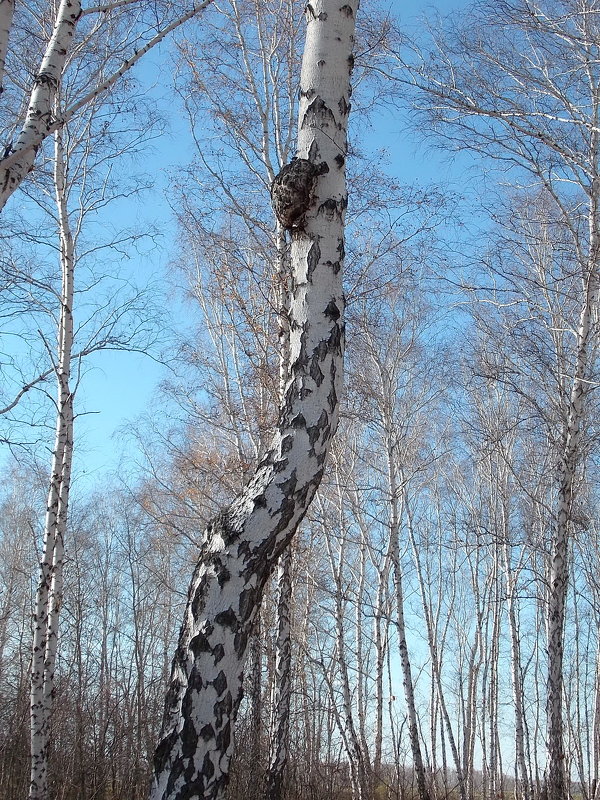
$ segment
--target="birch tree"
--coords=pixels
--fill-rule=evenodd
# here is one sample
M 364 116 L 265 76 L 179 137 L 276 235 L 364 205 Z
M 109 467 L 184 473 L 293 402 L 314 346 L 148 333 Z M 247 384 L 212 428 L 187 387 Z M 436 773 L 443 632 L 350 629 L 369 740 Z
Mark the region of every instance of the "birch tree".
M 202 537 L 202 552 L 192 580 L 165 706 L 165 717 L 154 765 L 153 800 L 197 796 L 214 799 L 223 795 L 231 752 L 231 731 L 241 698 L 242 676 L 247 647 L 266 580 L 305 513 L 322 475 L 328 446 L 337 424 L 337 406 L 341 388 L 341 361 L 343 350 L 343 300 L 341 284 L 343 257 L 343 223 L 346 200 L 344 173 L 352 48 L 357 2 L 340 7 L 328 0 L 307 6 L 307 36 L 302 68 L 299 119 L 298 156 L 324 165 L 303 228 L 292 236 L 292 296 L 290 306 L 290 373 L 276 435 L 249 483 L 236 500 L 208 525 Z
M 17 273 L 19 280 L 39 293 L 42 289 L 47 294 L 46 311 L 51 320 L 56 321 L 56 344 L 54 350 L 50 336 L 38 331 L 56 379 L 55 428 L 38 584 L 35 598 L 31 677 L 30 715 L 31 723 L 31 768 L 30 799 L 45 800 L 49 794 L 48 767 L 54 699 L 56 693 L 55 672 L 57 657 L 59 619 L 63 596 L 64 541 L 66 536 L 74 442 L 74 402 L 82 359 L 99 350 L 146 346 L 150 340 L 143 341 L 147 330 L 143 323 L 138 327 L 132 316 L 125 320 L 141 297 L 119 307 L 118 301 L 94 310 L 90 320 L 80 314 L 79 325 L 75 325 L 76 269 L 85 266 L 84 235 L 89 218 L 110 202 L 110 178 L 105 172 L 107 163 L 135 144 L 136 136 L 120 146 L 111 141 L 109 125 L 110 113 L 100 113 L 99 102 L 89 105 L 77 124 L 55 130 L 52 180 L 53 200 L 41 172 L 33 195 L 37 207 L 45 211 L 49 232 L 45 243 L 58 252 L 60 281 L 50 280 L 47 285 L 34 274 Z M 116 242 L 104 243 L 96 237 L 90 251 L 95 254 L 115 246 Z M 56 99 L 58 107 L 69 87 L 62 87 Z M 91 327 L 88 340 L 77 351 L 76 346 L 86 334 Z M 58 238 L 58 245 L 50 243 L 53 232 Z M 130 237 L 124 236 L 118 246 L 124 246 Z
M 1 122 L 5 139 L 4 155 L 0 160 L 0 210 L 32 169 L 38 152 L 46 139 L 75 116 L 98 96 L 106 92 L 148 52 L 172 32 L 210 5 L 212 0 L 191 4 L 182 14 L 172 15 L 168 9 L 135 0 L 120 0 L 86 7 L 78 0 L 63 0 L 56 4 L 52 18 L 48 19 L 46 8 L 39 16 L 33 9 L 15 5 L 11 0 L 3 0 L 0 10 L 0 85 L 11 100 L 10 107 L 4 106 Z M 72 61 L 73 54 L 81 50 L 93 51 L 97 47 L 110 54 L 110 59 L 80 89 L 58 113 L 56 102 L 59 86 Z M 35 48 L 30 47 L 32 29 L 39 33 Z M 27 47 L 22 46 L 22 34 L 26 30 Z M 154 31 L 153 36 L 147 37 L 147 30 Z M 27 109 L 22 117 L 21 108 Z

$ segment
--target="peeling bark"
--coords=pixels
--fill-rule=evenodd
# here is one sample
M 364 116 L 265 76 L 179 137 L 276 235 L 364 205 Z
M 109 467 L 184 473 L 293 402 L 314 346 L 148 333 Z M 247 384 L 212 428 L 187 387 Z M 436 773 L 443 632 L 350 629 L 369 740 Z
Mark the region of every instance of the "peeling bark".
M 344 255 L 343 226 L 346 197 L 344 162 L 349 101 L 349 77 L 357 0 L 341 8 L 332 0 L 323 0 L 307 5 L 307 37 L 302 68 L 299 119 L 298 156 L 327 165 L 328 171 L 319 177 L 312 206 L 306 213 L 306 227 L 292 236 L 292 280 L 290 310 L 290 368 L 276 435 L 251 480 L 235 501 L 209 524 L 203 535 L 201 554 L 188 591 L 188 602 L 173 665 L 162 730 L 155 756 L 151 800 L 220 799 L 226 784 L 232 747 L 232 728 L 241 699 L 242 677 L 248 642 L 267 579 L 303 517 L 321 480 L 329 444 L 336 429 L 342 378 L 343 320 L 342 266 Z

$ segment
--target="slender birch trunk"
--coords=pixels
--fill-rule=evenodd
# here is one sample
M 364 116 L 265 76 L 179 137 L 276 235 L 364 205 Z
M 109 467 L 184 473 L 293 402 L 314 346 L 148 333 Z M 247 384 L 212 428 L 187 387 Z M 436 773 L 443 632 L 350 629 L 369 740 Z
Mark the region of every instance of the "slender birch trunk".
M 60 257 L 62 276 L 62 286 L 58 336 L 58 358 L 55 366 L 58 386 L 56 430 L 44 532 L 44 540 L 39 579 L 35 601 L 34 630 L 31 675 L 30 715 L 31 721 L 31 778 L 29 800 L 48 800 L 48 753 L 54 690 L 54 674 L 57 650 L 59 614 L 62 596 L 62 579 L 64 555 L 64 535 L 66 530 L 73 445 L 73 397 L 70 387 L 71 356 L 73 340 L 74 246 L 68 218 L 65 176 L 65 162 L 61 131 L 55 134 L 55 189 L 60 231 Z
M 368 760 L 368 753 L 364 752 L 360 736 L 360 719 L 356 725 L 352 698 L 346 642 L 346 633 L 344 624 L 346 596 L 343 584 L 344 567 L 348 560 L 347 550 L 348 542 L 343 533 L 338 553 L 334 555 L 330 537 L 325 533 L 325 541 L 335 588 L 334 607 L 335 633 L 335 659 L 341 692 L 341 704 L 337 699 L 333 690 L 334 681 L 330 678 L 330 688 L 332 704 L 338 703 L 341 707 L 334 708 L 348 759 L 353 800 L 367 800 L 369 795 L 370 775 Z M 338 508 L 341 516 L 343 500 L 340 495 Z M 344 521 L 340 518 L 339 529 L 344 531 Z
M 441 741 L 444 764 L 444 774 L 446 776 L 444 726 L 446 731 L 456 773 L 460 800 L 468 800 L 465 780 L 458 749 L 445 699 L 442 681 L 440 660 L 431 610 L 427 600 L 424 577 L 419 553 L 413 529 L 412 514 L 406 500 L 406 494 L 404 490 L 404 504 L 406 509 L 407 527 L 416 569 L 420 596 L 425 619 L 428 644 L 431 658 L 432 673 L 440 709 L 440 725 Z
M 3 82 L 9 38 L 12 25 L 15 4 L 13 0 L 0 0 L 0 95 L 3 91 Z
M 387 607 L 389 578 L 390 574 L 391 558 L 390 548 L 389 547 L 383 563 L 378 570 L 377 602 L 373 622 L 373 637 L 375 649 L 375 723 L 373 755 L 373 772 L 376 779 L 381 778 L 384 723 L 383 719 L 384 711 L 384 673 L 388 651 L 389 632 L 387 623 L 383 629 L 383 622 Z
M 547 720 L 547 763 L 544 783 L 546 800 L 566 800 L 569 793 L 565 762 L 563 711 L 563 668 L 565 612 L 569 572 L 569 540 L 575 478 L 581 461 L 579 447 L 582 426 L 584 421 L 586 396 L 589 389 L 589 369 L 597 331 L 597 314 L 600 285 L 598 274 L 598 264 L 600 256 L 600 231 L 597 187 L 591 187 L 589 218 L 590 236 L 590 252 L 584 282 L 584 295 L 577 334 L 577 351 L 564 432 L 562 453 L 560 457 L 557 508 L 551 554 L 546 617 L 548 658 L 546 710 Z
M 525 747 L 524 698 L 521 662 L 521 648 L 517 606 L 516 575 L 511 565 L 511 557 L 508 539 L 508 511 L 505 500 L 503 507 L 503 540 L 501 549 L 506 585 L 506 597 L 511 649 L 511 675 L 515 720 L 515 793 L 517 800 L 532 800 L 531 785 L 528 772 Z
M 283 779 L 288 757 L 289 733 L 289 717 L 291 701 L 291 624 L 290 620 L 292 597 L 292 548 L 288 547 L 280 557 L 277 570 L 277 635 L 275 645 L 275 667 L 269 737 L 269 760 L 266 779 L 266 800 L 281 800 L 283 788 Z M 279 388 L 279 402 L 282 402 L 289 375 L 289 347 L 290 343 L 289 316 L 290 283 L 291 273 L 289 258 L 289 251 L 283 228 L 278 223 L 277 228 L 278 284 Z
M 404 599 L 403 578 L 399 544 L 400 530 L 400 519 L 399 496 L 401 490 L 393 444 L 391 425 L 389 418 L 386 422 L 386 439 L 388 475 L 390 498 L 390 547 L 396 603 L 396 627 L 398 635 L 398 645 L 402 670 L 404 694 L 407 710 L 409 737 L 419 800 L 429 800 L 429 793 L 421 749 L 419 729 L 410 657 L 407 641 L 404 608 Z
M 224 795 L 232 749 L 231 734 L 241 698 L 242 678 L 248 642 L 267 579 L 276 562 L 290 542 L 313 497 L 322 476 L 329 444 L 336 428 L 338 400 L 341 390 L 343 343 L 343 303 L 342 282 L 344 210 L 346 206 L 345 163 L 351 61 L 357 0 L 341 6 L 331 0 L 318 0 L 306 6 L 307 34 L 301 77 L 298 155 L 328 167 L 318 180 L 305 228 L 292 236 L 292 297 L 290 305 L 290 375 L 274 440 L 249 483 L 234 502 L 207 526 L 202 539 L 202 552 L 188 591 L 188 603 L 173 664 L 160 741 L 155 755 L 151 800 L 181 800 L 194 797 L 216 800 Z
M 292 561 L 292 548 L 288 547 L 281 556 L 278 564 L 277 583 L 278 596 L 277 609 L 278 630 L 276 642 L 275 665 L 270 742 L 269 763 L 265 796 L 267 800 L 281 800 L 283 789 L 283 778 L 288 755 L 289 729 L 289 718 L 291 698 L 291 626 L 290 622 L 292 587 L 291 573 Z
M 246 775 L 248 790 L 250 794 L 255 791 L 260 793 L 262 788 L 263 770 L 261 766 L 261 742 L 263 706 L 262 699 L 262 663 L 261 618 L 259 613 L 256 620 L 249 646 L 249 685 L 248 696 L 250 708 L 250 740 L 249 747 L 250 761 Z

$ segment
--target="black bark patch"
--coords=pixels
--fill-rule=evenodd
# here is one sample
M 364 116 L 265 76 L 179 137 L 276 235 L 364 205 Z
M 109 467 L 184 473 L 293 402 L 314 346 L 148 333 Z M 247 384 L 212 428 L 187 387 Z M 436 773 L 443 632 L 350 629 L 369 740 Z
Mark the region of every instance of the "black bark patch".
M 186 692 L 186 696 L 190 691 L 194 691 L 199 692 L 204 688 L 204 684 L 202 674 L 193 666 L 188 677 L 188 686 Z
M 333 321 L 337 321 L 340 317 L 341 313 L 335 301 L 331 300 L 325 309 L 324 313 L 329 319 Z
M 301 414 L 297 414 L 291 421 L 291 425 L 294 429 L 305 428 L 306 426 L 306 421 L 305 417 Z
M 343 237 L 342 237 L 338 239 L 337 250 L 339 254 L 340 259 L 342 262 L 345 256 L 345 246 Z
M 182 707 L 182 715 L 184 720 L 181 732 L 181 754 L 184 759 L 193 758 L 197 749 L 198 735 L 191 721 L 192 707 L 192 700 L 189 691 L 184 696 Z
M 320 213 L 324 213 L 328 219 L 332 219 L 335 214 L 339 214 L 339 210 L 337 201 L 332 198 L 329 198 L 320 205 L 318 211 Z
M 248 638 L 248 634 L 243 630 L 236 633 L 234 637 L 234 648 L 237 655 L 241 658 L 245 654 L 247 646 Z
M 338 127 L 333 113 L 320 96 L 316 95 L 308 107 L 303 118 L 301 128 L 312 124 L 311 117 L 317 116 L 319 119 L 319 125 L 321 128 L 332 127 Z
M 206 753 L 203 761 L 202 772 L 203 777 L 209 779 L 214 775 L 214 765 L 213 765 L 210 757 L 210 753 Z
M 339 9 L 341 13 L 342 13 L 348 17 L 349 17 L 353 16 L 353 12 L 352 7 L 346 4 L 342 6 Z
M 217 665 L 224 656 L 225 654 L 224 646 L 219 643 L 213 648 L 212 652 L 214 659 L 214 664 Z
M 308 159 L 316 165 L 320 160 L 320 156 L 319 147 L 315 139 L 311 143 L 308 154 Z M 322 174 L 319 166 L 317 174 L 319 175 Z M 308 98 L 308 93 L 306 95 Z M 314 95 L 314 91 L 312 94 Z
M 176 730 L 172 730 L 168 735 L 161 739 L 155 751 L 153 762 L 155 775 L 158 775 L 163 769 L 175 744 L 178 735 Z
M 185 771 L 185 763 L 183 758 L 178 758 L 171 766 L 167 783 L 167 797 L 171 794 L 179 778 Z
M 240 558 L 245 562 L 250 558 L 251 554 L 251 549 L 250 545 L 248 541 L 243 541 L 239 544 L 237 553 L 239 558 Z
M 337 353 L 340 352 L 343 335 L 343 326 L 339 325 L 334 325 L 331 330 L 330 336 L 328 342 L 328 351 Z
M 337 165 L 340 169 L 344 166 L 345 162 L 345 157 L 341 154 L 337 154 L 334 159 Z
M 265 508 L 267 504 L 266 497 L 264 493 L 261 493 L 261 494 L 255 497 L 253 501 L 256 508 Z
M 245 622 L 249 619 L 253 612 L 256 604 L 256 593 L 253 587 L 248 588 L 243 590 L 240 595 L 239 608 L 239 615 L 242 622 Z
M 327 399 L 330 412 L 333 412 L 337 406 L 337 394 L 334 387 L 332 387 Z
M 206 742 L 211 740 L 215 737 L 215 732 L 212 725 L 208 723 L 202 727 L 199 733 L 199 737 L 200 737 Z
M 311 363 L 309 373 L 312 379 L 313 379 L 317 386 L 320 386 L 324 379 L 324 375 L 320 367 L 320 363 L 321 359 L 317 356 L 311 360 Z
M 235 632 L 239 627 L 239 623 L 236 615 L 232 608 L 230 608 L 215 615 L 215 622 L 219 625 L 226 627 Z
M 216 746 L 218 751 L 222 752 L 226 752 L 230 744 L 231 740 L 231 723 L 228 721 L 219 732 L 216 737 Z
M 215 573 L 220 588 L 222 588 L 226 582 L 230 579 L 231 575 L 229 571 L 222 561 L 219 556 L 213 556 L 211 560 Z
M 313 241 L 309 251 L 307 255 L 307 276 L 308 280 L 310 280 L 314 271 L 318 265 L 321 257 L 321 253 L 319 245 L 317 241 Z
M 350 112 L 351 108 L 351 104 L 347 101 L 345 97 L 341 97 L 338 103 L 338 108 L 341 116 L 346 117 Z
M 291 497 L 296 489 L 297 483 L 297 476 L 295 468 L 289 478 L 282 482 L 277 484 L 278 487 L 286 498 Z
M 190 641 L 189 647 L 194 656 L 197 657 L 202 653 L 211 652 L 212 648 L 208 639 L 203 632 L 199 632 Z
M 293 436 L 289 435 L 283 438 L 281 444 L 281 453 L 284 454 L 289 453 L 293 446 Z
M 233 704 L 231 692 L 228 691 L 222 699 L 217 701 L 214 706 L 214 718 L 217 729 L 222 727 L 224 717 L 229 717 L 232 711 Z
M 283 458 L 274 462 L 273 467 L 273 471 L 276 473 L 282 472 L 287 468 L 289 461 L 287 458 Z
M 213 685 L 217 693 L 217 697 L 221 697 L 227 688 L 227 679 L 224 671 L 221 671 L 213 681 Z
M 220 534 L 226 546 L 233 544 L 239 537 L 239 531 L 234 528 L 228 511 L 224 510 L 216 517 L 212 524 L 213 526 L 213 531 Z
M 314 447 L 324 429 L 328 426 L 329 420 L 328 416 L 325 410 L 323 410 L 317 423 L 313 426 L 308 426 L 307 431 L 311 447 Z
M 201 612 L 204 607 L 205 595 L 207 591 L 209 583 L 207 576 L 205 574 L 200 580 L 194 592 L 191 607 L 192 614 L 195 620 L 198 618 Z

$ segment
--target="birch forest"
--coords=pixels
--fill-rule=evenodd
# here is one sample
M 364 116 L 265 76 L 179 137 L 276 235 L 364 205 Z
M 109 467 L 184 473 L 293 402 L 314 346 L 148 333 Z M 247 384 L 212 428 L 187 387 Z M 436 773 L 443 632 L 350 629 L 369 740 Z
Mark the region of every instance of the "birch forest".
M 364 0 L 221 0 L 178 4 L 165 0 L 0 0 L 0 800 L 600 800 L 600 101 L 600 0 L 446 0 L 435 5 Z

